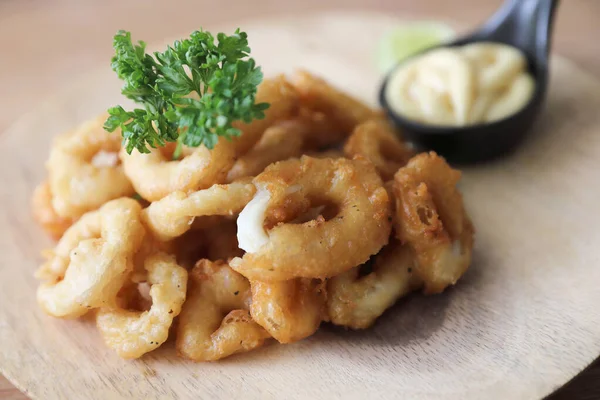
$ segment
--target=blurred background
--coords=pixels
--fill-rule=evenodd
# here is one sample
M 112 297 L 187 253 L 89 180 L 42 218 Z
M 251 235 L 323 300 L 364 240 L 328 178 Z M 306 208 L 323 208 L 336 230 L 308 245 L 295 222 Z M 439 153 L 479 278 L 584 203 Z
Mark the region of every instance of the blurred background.
M 134 32 L 134 36 L 152 43 L 171 37 L 184 35 L 204 25 L 232 22 L 257 19 L 285 14 L 312 13 L 336 10 L 365 10 L 395 15 L 403 19 L 438 20 L 449 24 L 460 32 L 473 28 L 493 13 L 503 0 L 307 0 L 179 0 L 175 1 L 155 0 L 0 0 L 0 135 L 23 114 L 34 111 L 37 105 L 50 98 L 63 87 L 92 69 L 107 65 L 112 53 L 111 38 L 116 31 L 123 28 Z M 600 53 L 599 34 L 600 0 L 563 0 L 559 7 L 554 30 L 554 52 L 568 58 L 600 78 Z M 598 362 L 550 399 L 600 399 L 600 366 Z M 0 398 L 14 400 L 27 398 L 0 376 Z

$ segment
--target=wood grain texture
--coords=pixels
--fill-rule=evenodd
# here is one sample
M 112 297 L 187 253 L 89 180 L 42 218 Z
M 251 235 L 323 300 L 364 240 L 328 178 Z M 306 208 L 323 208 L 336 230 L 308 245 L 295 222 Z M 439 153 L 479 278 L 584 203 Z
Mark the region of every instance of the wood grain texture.
M 15 215 L 8 216 L 6 220 L 1 222 L 6 222 L 10 221 L 10 223 L 6 225 L 4 224 L 1 226 L 8 226 L 13 227 L 10 232 L 11 236 L 18 235 L 18 239 L 24 240 L 24 243 L 31 243 L 27 245 L 31 248 L 36 246 L 35 243 L 40 243 L 40 239 L 39 234 L 31 229 L 31 223 L 28 216 L 21 213 L 14 213 Z M 40 152 L 39 159 L 31 159 L 32 161 L 31 165 L 23 165 L 23 171 L 19 170 L 19 176 L 23 179 L 28 181 L 23 184 L 16 184 L 18 190 L 24 190 L 25 192 L 20 203 L 10 201 L 12 205 L 18 204 L 21 209 L 23 202 L 27 203 L 26 196 L 27 198 L 28 193 L 27 191 L 31 188 L 31 184 L 37 179 L 39 178 L 41 171 L 38 166 L 41 165 L 41 161 L 45 156 L 44 152 Z M 53 124 L 49 123 L 40 129 L 43 130 L 49 130 L 52 134 L 57 132 L 58 126 L 69 124 L 73 124 L 88 116 L 87 112 L 94 113 L 95 111 L 91 109 L 93 105 L 89 104 L 90 105 L 81 106 L 80 109 L 75 109 L 72 114 L 68 115 L 64 115 L 64 110 L 62 111 L 63 115 L 59 117 L 60 124 Z M 561 100 L 564 104 L 562 105 L 556 106 L 554 110 L 562 110 L 559 115 L 570 115 L 571 117 L 576 116 L 581 117 L 582 113 L 589 112 L 589 108 L 579 112 L 574 112 L 569 104 L 573 103 L 578 104 L 577 100 L 581 101 L 582 98 L 588 99 L 585 97 L 581 97 L 584 96 L 577 92 L 570 94 L 575 97 L 572 99 L 568 97 L 564 98 Z M 68 106 L 68 101 L 64 104 L 57 105 L 52 103 L 45 105 L 45 113 L 54 113 L 54 111 L 58 111 L 59 116 L 61 108 L 67 104 Z M 57 324 L 65 324 L 59 321 L 51 321 L 49 322 L 44 319 L 43 322 L 45 329 L 49 324 L 52 329 L 66 329 L 55 326 Z M 17 320 L 12 321 L 12 320 L 5 325 L 0 321 L 0 334 L 3 333 L 7 326 L 14 326 L 19 324 Z M 40 383 L 33 378 L 31 380 L 25 383 L 28 386 L 39 389 Z M 582 86 L 586 85 L 590 82 L 594 82 L 590 78 L 583 75 L 583 78 L 578 78 L 579 82 Z M 152 373 L 148 373 L 152 370 L 145 368 L 142 363 L 141 370 L 146 372 L 142 372 L 142 378 L 137 377 L 143 380 L 148 377 L 145 375 L 152 375 Z M 28 133 L 32 131 L 31 126 L 26 130 L 27 126 L 23 127 L 21 122 L 21 134 L 27 135 Z M 77 77 L 81 77 L 83 73 L 79 71 L 72 71 L 73 80 L 78 81 Z M 72 104 L 76 104 L 76 93 L 66 93 L 66 97 L 71 96 Z M 19 298 L 23 298 L 28 296 L 31 297 L 31 288 L 24 293 L 19 293 Z M 563 398 L 574 398 L 574 393 L 581 393 L 577 391 L 577 387 L 571 392 L 565 392 L 568 397 Z M 94 342 L 98 341 L 96 335 L 92 333 L 90 334 L 87 329 L 80 332 L 82 332 L 87 335 L 88 334 L 92 337 Z M 563 72 L 567 71 L 567 72 L 571 73 L 576 70 L 572 69 L 575 67 L 570 66 L 566 67 L 563 65 Z M 590 124 L 589 123 L 583 124 L 584 130 L 583 137 L 586 138 L 585 133 L 589 129 L 593 129 L 586 125 Z M 67 323 L 67 327 L 73 326 L 75 331 L 79 330 L 79 325 L 73 325 L 72 322 Z M 385 334 L 385 329 L 390 329 L 388 325 L 393 323 L 393 319 L 392 322 L 384 322 L 385 324 L 383 329 Z M 548 126 L 553 126 L 557 124 L 560 126 L 560 120 L 552 120 L 551 118 L 552 124 Z M 593 154 L 592 148 L 586 148 L 583 152 L 587 154 Z M 247 364 L 252 362 L 251 358 L 244 357 L 243 362 Z M 103 354 L 106 359 L 111 360 L 113 356 L 109 353 Z M 576 125 L 570 127 L 577 131 L 579 130 L 579 123 L 578 120 Z M 378 326 L 378 330 L 374 334 L 375 336 L 379 336 L 383 333 Z M 29 270 L 32 270 L 33 266 L 33 263 L 30 259 L 29 262 L 25 264 L 29 265 Z M 5 342 L 4 337 L 0 336 L 0 346 L 3 346 Z M 63 93 L 57 97 L 65 100 L 65 94 Z M 79 369 L 77 365 L 73 365 L 73 371 L 77 371 Z M 13 260 L 15 264 L 23 264 L 23 263 L 18 260 Z M 5 260 L 3 260 L 3 265 L 2 269 L 4 270 L 8 267 L 4 263 Z M 595 88 L 597 94 L 598 88 L 592 84 L 591 88 Z M 66 76 L 62 76 L 63 85 L 66 79 Z M 597 398 L 599 397 L 592 394 L 589 398 Z M 15 136 L 14 128 L 9 131 Z M 181 29 L 183 31 L 187 31 L 193 28 L 189 28 Z M 41 395 L 37 397 L 44 398 L 52 398 Z M 579 131 L 578 136 L 580 140 L 582 137 L 582 135 Z M 15 291 L 11 289 L 6 292 L 8 293 L 12 293 Z M 317 346 L 316 344 L 311 344 L 307 346 L 311 347 Z M 306 351 L 301 348 L 298 350 L 294 350 L 294 352 L 299 351 Z M 276 359 L 278 350 L 273 353 Z M 569 124 L 565 127 L 560 129 L 569 129 Z M 106 34 L 108 35 L 115 30 L 111 28 L 110 32 Z M 324 334 L 326 338 L 330 332 L 326 332 Z M 555 382 L 555 385 L 559 385 L 563 382 Z M 19 225 L 19 228 L 14 229 L 14 225 Z M 148 35 L 143 35 L 140 32 L 140 36 L 148 37 Z M 178 30 L 170 33 L 174 34 L 180 31 Z M 57 82 L 49 85 L 51 86 L 54 85 L 58 85 Z M 267 352 L 273 352 L 273 350 L 268 349 Z M 568 362 L 565 362 L 564 366 L 568 366 Z M 3 69 L 6 65 L 4 62 L 2 66 Z M 36 131 L 40 130 L 39 126 L 37 126 Z M 4 245 L 6 241 L 2 241 L 1 244 Z M 54 86 L 54 90 L 55 89 L 61 86 Z M 102 14 L 98 17 L 102 20 Z M 164 34 L 163 36 L 157 36 L 160 38 L 164 38 Z M 589 179 L 594 178 L 590 174 Z M 18 357 L 16 360 L 22 362 Z M 31 303 L 31 299 L 28 299 L 28 302 Z M 90 62 L 90 67 L 94 63 Z M 594 103 L 597 107 L 599 103 Z M 11 242 L 11 244 L 15 245 L 15 242 Z M 596 337 L 598 337 L 597 330 L 596 331 Z M 3 18 L 6 14 L 2 13 Z M 488 7 L 489 9 L 493 9 L 493 7 Z M 82 67 L 81 69 L 83 70 L 87 69 Z M 549 104 L 549 109 L 553 110 L 550 106 Z M 592 122 L 591 124 L 592 128 L 594 125 Z M 2 199 L 4 205 L 4 196 Z M 18 246 L 23 246 L 23 244 L 19 244 Z M 153 34 L 158 35 L 155 31 Z M 2 25 L 3 29 L 6 25 Z M 587 89 L 583 92 L 587 93 Z M 14 301 L 14 297 L 10 299 Z M 53 122 L 53 119 L 48 120 Z M 523 179 L 527 177 L 526 176 L 521 178 Z M 3 193 L 3 196 L 8 194 Z M 588 356 L 593 357 L 593 354 Z M 1 359 L 4 363 L 4 358 Z M 564 68 L 571 68 L 566 70 Z M 593 3 L 592 1 L 587 4 Z M 570 112 L 564 111 L 565 109 Z M 36 113 L 31 116 L 37 115 Z M 25 73 L 23 76 L 27 76 Z M 79 87 L 78 90 L 82 90 Z M 55 107 L 59 107 L 56 110 Z M 30 279 L 28 276 L 26 279 Z M 385 340 L 389 340 L 389 336 L 388 338 Z M 343 83 L 348 83 L 346 82 L 340 82 Z M 515 173 L 514 169 L 512 172 Z M 486 1 L 482 3 L 487 3 Z M 585 23 L 585 18 L 583 20 Z M 467 174 L 467 179 L 469 176 Z M 394 312 L 399 312 L 398 310 Z M 92 346 L 88 344 L 87 346 Z M 189 368 L 194 368 L 193 366 Z M 96 395 L 101 395 L 100 393 Z M 31 92 L 28 93 L 31 95 Z M 388 328 L 385 328 L 386 325 Z M 566 388 L 569 390 L 569 387 Z M 69 90 L 65 91 L 69 92 Z M 580 149 L 576 151 L 580 151 Z M 157 12 L 157 10 L 154 11 Z M 84 62 L 85 65 L 85 59 Z M 565 84 L 565 82 L 562 83 Z M 16 99 L 19 100 L 19 98 Z M 19 128 L 19 126 L 16 127 Z M 28 256 L 31 257 L 31 255 Z M 4 355 L 4 353 L 1 354 Z M 560 366 L 557 367 L 560 368 Z

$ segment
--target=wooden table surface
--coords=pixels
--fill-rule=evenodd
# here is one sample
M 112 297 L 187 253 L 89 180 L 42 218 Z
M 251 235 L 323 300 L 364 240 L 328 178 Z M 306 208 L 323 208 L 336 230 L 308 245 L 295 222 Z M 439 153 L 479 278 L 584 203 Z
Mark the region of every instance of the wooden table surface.
M 438 0 L 306 0 L 299 2 L 292 0 L 221 0 L 217 1 L 191 0 L 178 1 L 130 0 L 125 2 L 117 0 L 80 1 L 0 0 L 0 89 L 0 136 L 21 115 L 35 109 L 38 104 L 87 71 L 107 62 L 112 54 L 111 38 L 116 30 L 123 28 L 133 31 L 136 37 L 151 42 L 194 30 L 204 23 L 226 22 L 294 12 L 308 13 L 339 8 L 376 10 L 408 17 L 439 19 L 445 19 L 462 26 L 471 26 L 483 20 L 497 8 L 501 0 L 465 0 L 458 2 Z M 577 63 L 600 78 L 600 46 L 597 41 L 600 33 L 596 20 L 600 12 L 600 0 L 563 0 L 559 8 L 554 31 L 554 50 Z M 549 398 L 553 400 L 574 399 L 600 399 L 600 360 Z M 14 400 L 28 399 L 0 375 L 0 398 Z

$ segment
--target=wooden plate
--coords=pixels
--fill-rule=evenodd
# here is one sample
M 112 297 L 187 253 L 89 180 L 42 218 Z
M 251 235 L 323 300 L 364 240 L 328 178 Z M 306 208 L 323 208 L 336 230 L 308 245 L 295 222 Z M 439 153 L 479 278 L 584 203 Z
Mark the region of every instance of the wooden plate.
M 465 171 L 462 188 L 477 230 L 474 265 L 458 286 L 437 297 L 410 296 L 385 314 L 374 328 L 359 333 L 324 327 L 314 337 L 292 345 L 269 345 L 257 351 L 215 363 L 194 364 L 177 358 L 171 343 L 138 361 L 123 361 L 103 346 L 91 320 L 65 321 L 47 317 L 36 307 L 34 271 L 40 260 L 38 251 L 51 244 L 30 218 L 28 205 L 33 186 L 44 178 L 44 164 L 51 138 L 120 101 L 119 83 L 108 68 L 91 72 L 87 78 L 66 89 L 38 111 L 22 117 L 0 140 L 0 172 L 1 188 L 0 235 L 0 371 L 33 398 L 138 399 L 171 398 L 300 398 L 517 399 L 540 398 L 567 381 L 600 354 L 600 249 L 600 213 L 596 210 L 600 201 L 600 83 L 563 58 L 553 60 L 551 86 L 547 107 L 534 133 L 514 157 Z M 379 77 L 372 65 L 372 54 L 377 40 L 395 21 L 379 14 L 323 14 L 311 17 L 300 17 L 239 24 L 249 31 L 253 53 L 268 75 L 304 67 L 320 74 L 350 92 L 374 103 Z

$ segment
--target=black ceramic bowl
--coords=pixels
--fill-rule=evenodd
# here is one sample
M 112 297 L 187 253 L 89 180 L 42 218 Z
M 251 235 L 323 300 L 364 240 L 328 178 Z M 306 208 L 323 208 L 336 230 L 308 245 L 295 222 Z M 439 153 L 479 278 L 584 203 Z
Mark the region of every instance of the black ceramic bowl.
M 379 95 L 379 101 L 389 117 L 401 130 L 405 138 L 424 150 L 433 150 L 444 156 L 449 162 L 462 164 L 475 163 L 494 159 L 512 151 L 522 142 L 539 113 L 546 96 L 548 83 L 550 36 L 553 14 L 558 1 L 554 0 L 525 0 L 521 2 L 511 0 L 477 33 L 442 46 L 446 47 L 459 46 L 474 42 L 487 41 L 503 43 L 516 47 L 524 53 L 528 61 L 528 69 L 536 83 L 534 94 L 528 104 L 515 114 L 496 122 L 458 127 L 448 127 L 422 124 L 405 118 L 390 107 L 385 96 L 385 91 L 390 74 L 383 82 Z M 539 7 L 524 15 L 523 3 L 534 3 Z M 406 60 L 394 67 L 400 69 Z M 423 52 L 412 57 L 422 56 Z M 524 26 L 528 29 L 517 29 Z

